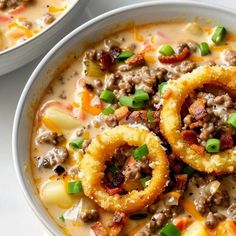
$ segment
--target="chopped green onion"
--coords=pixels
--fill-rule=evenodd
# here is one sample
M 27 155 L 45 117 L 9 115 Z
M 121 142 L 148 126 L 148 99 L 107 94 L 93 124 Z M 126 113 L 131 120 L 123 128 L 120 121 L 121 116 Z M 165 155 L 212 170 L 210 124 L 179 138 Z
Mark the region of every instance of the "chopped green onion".
M 108 90 L 104 90 L 100 95 L 100 99 L 108 103 L 112 103 L 114 101 L 115 97 L 115 96 L 112 91 Z
M 149 123 L 154 123 L 155 120 L 152 114 L 152 112 L 153 111 L 149 110 L 147 112 L 147 118 Z
M 135 54 L 131 51 L 124 51 L 120 53 L 117 57 L 117 59 L 116 57 L 117 62 L 122 62 L 134 55 Z
M 143 187 L 146 188 L 149 184 L 150 179 L 151 181 L 151 176 L 147 176 L 145 177 L 140 179 L 140 181 Z
M 76 139 L 70 142 L 69 145 L 71 148 L 75 149 L 75 150 L 83 148 L 82 147 L 82 143 L 83 145 L 84 139 L 82 138 L 78 138 L 80 139 Z
M 113 174 L 117 172 L 118 168 L 117 167 L 113 165 L 109 165 L 108 167 L 107 165 L 107 169 L 112 173 L 113 173 Z
M 183 168 L 182 171 L 183 174 L 187 174 L 190 175 L 194 173 L 195 171 L 191 166 L 187 166 Z
M 115 110 L 111 107 L 108 107 L 106 108 L 101 112 L 105 115 L 107 115 L 114 114 Z
M 83 191 L 82 185 L 81 181 L 75 181 L 71 182 L 68 182 L 68 187 L 67 185 L 68 189 L 67 187 L 67 193 L 70 194 L 82 193 Z
M 135 102 L 133 97 L 131 96 L 122 96 L 119 100 L 120 105 L 123 106 L 127 106 L 131 108 L 137 109 L 142 108 L 144 107 L 144 103 L 142 102 Z
M 175 54 L 175 52 L 173 48 L 169 45 L 165 44 L 167 45 L 162 45 L 160 49 L 159 48 L 159 53 L 165 56 L 170 56 L 174 54 Z
M 167 82 L 164 82 L 160 83 L 158 87 L 159 94 L 161 97 L 164 93 L 166 89 Z
M 181 234 L 177 227 L 173 224 L 171 223 L 167 223 L 160 231 L 160 236 L 181 236 Z
M 65 222 L 65 219 L 63 215 L 62 215 L 58 218 L 63 222 Z
M 215 138 L 210 138 L 212 139 L 208 139 L 205 146 L 206 150 L 210 153 L 212 153 L 219 152 L 220 148 L 220 140 Z
M 137 148 L 133 151 L 132 156 L 135 157 L 133 158 L 137 160 L 141 160 L 141 159 L 149 154 L 149 152 L 148 148 L 146 144 L 143 145 Z
M 142 89 L 138 90 L 137 89 L 134 95 L 134 101 L 137 102 L 141 102 L 149 100 L 149 94 Z
M 231 114 L 227 121 L 227 123 L 231 125 L 232 127 L 236 129 L 236 112 L 235 112 Z
M 217 27 L 211 38 L 213 42 L 217 45 L 221 44 L 227 32 L 225 28 L 221 26 L 217 26 Z
M 205 42 L 203 42 L 199 44 L 199 49 L 201 53 L 201 56 L 205 56 L 211 53 L 211 51 L 208 44 Z

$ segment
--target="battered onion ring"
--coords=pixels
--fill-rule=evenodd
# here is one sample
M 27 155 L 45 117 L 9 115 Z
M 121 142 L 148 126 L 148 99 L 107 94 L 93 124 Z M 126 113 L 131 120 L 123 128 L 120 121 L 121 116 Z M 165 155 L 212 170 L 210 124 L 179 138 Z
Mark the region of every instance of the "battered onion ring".
M 108 129 L 103 132 L 91 141 L 92 142 L 87 149 L 86 153 L 81 163 L 80 169 L 82 173 L 82 183 L 85 195 L 94 200 L 101 207 L 109 211 L 120 211 L 128 213 L 140 210 L 152 203 L 163 190 L 168 178 L 168 160 L 162 147 L 159 138 L 149 131 L 143 128 L 137 128 L 127 125 L 121 125 L 112 129 Z M 153 169 L 152 174 L 152 178 L 148 187 L 141 191 L 134 190 L 124 195 L 115 194 L 111 196 L 107 193 L 102 184 L 102 181 L 104 177 L 105 162 L 110 159 L 115 150 L 115 149 L 125 144 L 132 146 L 140 146 L 144 144 L 148 145 L 149 152 L 148 156 L 151 162 L 151 166 Z
M 181 118 L 180 114 L 181 108 L 185 100 L 188 96 L 191 93 L 196 89 L 203 87 L 203 85 L 207 84 L 222 85 L 227 91 L 236 92 L 236 67 L 215 67 L 203 66 L 205 67 L 200 67 L 192 72 L 183 76 L 178 80 L 170 82 L 167 88 L 168 94 L 163 102 L 163 108 L 161 114 L 161 131 L 170 144 L 174 152 L 185 162 L 195 169 L 209 173 L 222 174 L 236 172 L 236 147 L 214 154 L 210 154 L 203 150 L 199 153 L 197 147 L 189 144 L 181 137 Z

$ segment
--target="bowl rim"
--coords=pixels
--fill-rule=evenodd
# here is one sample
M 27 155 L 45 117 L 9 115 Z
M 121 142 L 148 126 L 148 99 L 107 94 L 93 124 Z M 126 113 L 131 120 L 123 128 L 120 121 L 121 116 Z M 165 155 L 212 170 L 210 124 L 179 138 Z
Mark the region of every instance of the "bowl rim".
M 26 46 L 36 40 L 39 39 L 45 34 L 49 31 L 55 26 L 61 22 L 64 18 L 65 17 L 72 11 L 75 6 L 81 2 L 83 2 L 80 0 L 75 0 L 75 2 L 71 5 L 69 10 L 67 10 L 60 15 L 58 19 L 57 19 L 51 24 L 47 27 L 32 37 L 21 43 L 17 45 L 15 45 L 5 50 L 1 51 L 0 52 L 0 58 L 5 55 L 9 53 L 11 53 L 15 51 L 24 46 Z
M 174 0 L 161 0 L 157 1 L 151 1 L 133 4 L 121 7 L 104 13 L 86 22 L 80 26 L 75 29 L 57 43 L 43 58 L 37 66 L 30 77 L 25 86 L 18 102 L 16 110 L 13 124 L 12 137 L 12 147 L 13 161 L 18 181 L 21 187 L 21 189 L 28 204 L 32 210 L 41 222 L 50 233 L 55 234 L 56 228 L 46 220 L 40 212 L 39 207 L 34 204 L 31 195 L 28 190 L 27 184 L 23 176 L 24 174 L 22 170 L 21 164 L 18 157 L 18 132 L 20 124 L 22 114 L 24 106 L 26 102 L 26 98 L 35 80 L 41 72 L 41 71 L 47 63 L 61 47 L 70 40 L 84 30 L 92 26 L 92 25 L 112 16 L 125 12 L 138 9 L 145 7 L 157 6 L 164 5 L 175 5 L 189 7 L 193 7 L 195 6 L 200 8 L 202 7 L 208 9 L 219 11 L 226 13 L 231 14 L 236 16 L 236 12 L 226 7 L 219 5 L 212 5 L 208 3 L 186 0 L 180 0 L 177 2 Z

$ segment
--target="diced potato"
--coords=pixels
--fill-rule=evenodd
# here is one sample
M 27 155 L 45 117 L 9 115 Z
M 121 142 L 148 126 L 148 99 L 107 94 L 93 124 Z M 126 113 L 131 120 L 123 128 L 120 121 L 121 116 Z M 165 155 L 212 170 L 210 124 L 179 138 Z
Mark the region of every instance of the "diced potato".
M 71 115 L 70 114 L 58 109 L 58 108 L 53 107 L 49 107 L 45 112 L 43 116 L 43 120 L 49 120 L 58 128 L 63 130 L 64 129 L 72 129 L 76 128 L 80 126 L 80 122 Z
M 79 208 L 81 213 L 84 212 L 88 211 L 92 209 L 96 209 L 97 207 L 97 206 L 94 201 L 93 201 L 87 197 L 86 196 L 82 196 L 79 202 Z
M 67 194 L 65 185 L 63 181 L 61 180 L 57 181 L 56 179 L 56 181 L 52 181 L 45 184 L 42 188 L 40 192 L 40 196 L 42 201 L 46 204 L 54 204 L 60 207 L 65 208 L 71 207 L 73 203 L 73 198 L 69 195 Z
M 205 227 L 204 228 L 204 223 L 197 221 L 193 223 L 185 230 L 186 231 L 182 234 L 180 235 L 187 236 L 210 236 Z
M 87 60 L 84 62 L 85 66 L 85 75 L 92 77 L 102 77 L 104 74 L 104 72 L 103 72 L 98 64 L 90 60 Z
M 198 23 L 194 22 L 190 23 L 186 26 L 185 31 L 186 31 L 194 35 L 200 35 L 204 32 L 203 31 L 201 27 Z

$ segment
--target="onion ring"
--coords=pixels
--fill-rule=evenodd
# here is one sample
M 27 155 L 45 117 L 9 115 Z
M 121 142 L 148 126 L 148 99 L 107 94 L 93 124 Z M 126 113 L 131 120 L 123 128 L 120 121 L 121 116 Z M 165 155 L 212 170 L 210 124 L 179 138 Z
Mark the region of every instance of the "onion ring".
M 205 84 L 211 84 L 223 86 L 227 90 L 234 92 L 236 91 L 236 67 L 217 67 L 203 66 L 205 67 L 200 67 L 192 72 L 184 75 L 178 80 L 169 82 L 167 89 L 170 95 L 163 101 L 163 108 L 161 112 L 161 123 L 160 125 L 162 133 L 166 138 L 170 144 L 174 152 L 185 162 L 195 169 L 209 173 L 219 174 L 232 173 L 236 172 L 236 147 L 218 153 L 212 154 L 207 153 L 205 150 L 199 151 L 201 146 L 194 144 L 190 144 L 185 141 L 181 135 L 181 117 L 180 112 L 183 104 L 188 95 L 196 89 L 202 88 Z
M 80 167 L 82 179 L 82 183 L 85 195 L 92 199 L 101 207 L 109 211 L 120 211 L 128 213 L 140 210 L 154 201 L 162 192 L 168 179 L 168 160 L 158 137 L 151 132 L 143 128 L 136 128 L 129 125 L 121 125 L 112 129 L 108 129 L 103 132 L 93 139 L 91 144 L 87 148 L 86 153 L 81 163 Z M 124 195 L 115 194 L 111 196 L 106 191 L 102 183 L 104 176 L 105 162 L 112 158 L 112 154 L 114 153 L 115 149 L 127 143 L 129 146 L 140 146 L 144 144 L 148 145 L 149 152 L 148 157 L 151 163 L 152 170 L 152 178 L 149 185 L 144 190 L 140 191 L 134 190 Z

